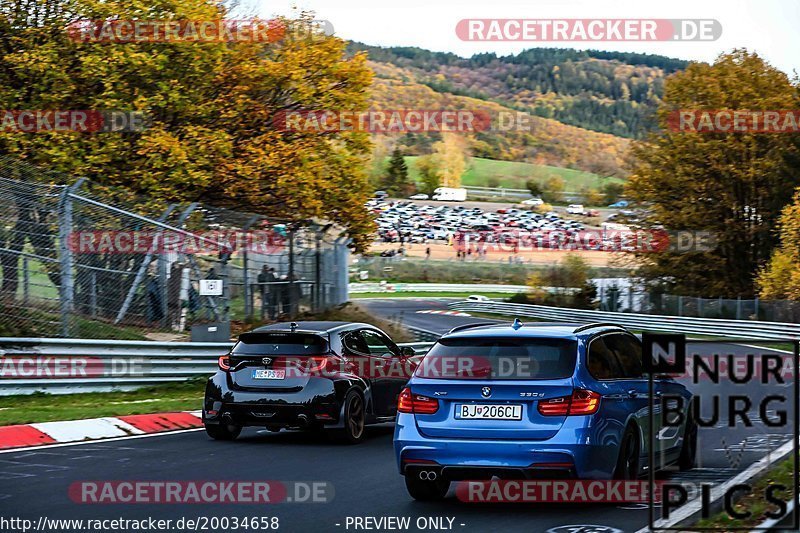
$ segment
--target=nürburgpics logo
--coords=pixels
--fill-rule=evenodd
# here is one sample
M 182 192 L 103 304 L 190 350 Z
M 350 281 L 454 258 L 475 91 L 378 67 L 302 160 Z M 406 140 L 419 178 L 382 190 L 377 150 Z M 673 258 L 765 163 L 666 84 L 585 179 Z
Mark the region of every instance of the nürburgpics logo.
M 795 485 L 798 478 L 798 432 L 796 410 L 800 396 L 797 379 L 798 361 L 793 353 L 780 349 L 775 343 L 796 343 L 796 340 L 744 341 L 724 343 L 708 340 L 686 340 L 685 335 L 643 333 L 643 369 L 649 375 L 650 430 L 645 432 L 650 465 L 662 465 L 662 469 L 676 469 L 668 459 L 671 441 L 680 436 L 677 446 L 695 439 L 698 457 L 708 459 L 711 450 L 727 461 L 731 469 L 741 474 L 737 482 L 727 481 L 722 484 L 703 479 L 692 481 L 678 472 L 652 490 L 660 492 L 660 517 L 656 517 L 655 498 L 650 501 L 650 528 L 654 531 L 676 530 L 675 511 L 686 505 L 696 509 L 701 519 L 710 518 L 720 506 L 726 515 L 725 531 L 741 529 L 754 530 L 753 525 L 767 519 L 781 520 L 787 516 L 788 503 L 797 497 Z M 770 482 L 762 486 L 752 481 L 753 477 L 742 472 L 759 459 L 771 466 L 781 461 L 788 461 L 793 470 L 794 483 Z M 690 398 L 680 392 L 684 385 L 691 393 Z M 737 505 L 737 501 L 746 495 L 746 505 Z M 797 529 L 799 517 L 795 513 L 793 529 Z M 681 524 L 680 531 L 697 530 Z M 656 482 L 651 468 L 651 484 Z
M 722 30 L 721 24 L 716 19 L 463 19 L 457 23 L 455 31 L 458 38 L 465 41 L 524 41 L 553 42 L 642 41 L 715 41 L 721 36 Z

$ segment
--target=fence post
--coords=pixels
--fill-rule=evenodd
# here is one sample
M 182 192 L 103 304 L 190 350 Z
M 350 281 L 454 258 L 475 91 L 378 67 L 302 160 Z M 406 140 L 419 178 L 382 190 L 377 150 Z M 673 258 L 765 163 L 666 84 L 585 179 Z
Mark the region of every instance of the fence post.
M 90 276 L 90 302 L 91 316 L 93 319 L 97 317 L 97 288 L 96 271 L 92 269 Z
M 287 277 L 289 282 L 286 288 L 289 292 L 287 300 L 289 304 L 289 308 L 288 313 L 291 318 L 295 317 L 295 307 L 297 303 L 295 300 L 295 283 L 294 276 L 295 278 L 294 269 L 295 268 L 294 247 L 295 227 L 291 227 L 288 232 L 289 240 L 288 269 Z
M 248 268 L 248 249 L 253 240 L 246 236 L 244 240 L 245 244 L 242 251 L 243 269 L 243 291 L 244 305 L 245 321 L 252 321 L 253 317 L 253 297 L 249 281 Z M 241 230 L 246 233 L 258 219 L 258 216 L 252 216 Z M 262 301 L 262 310 L 264 306 Z
M 60 197 L 58 214 L 59 226 L 59 233 L 60 295 L 61 333 L 63 337 L 70 337 L 69 318 L 74 309 L 74 279 L 72 253 L 69 244 L 70 236 L 73 230 L 73 215 L 71 194 L 83 184 L 86 178 L 81 178 L 72 185 L 64 187 Z
M 167 258 L 166 247 L 161 252 L 158 257 L 157 271 L 159 283 L 159 287 L 161 296 L 160 301 L 161 313 L 162 311 L 161 326 L 165 330 L 169 327 L 168 304 L 167 269 Z
M 128 291 L 121 307 L 113 323 L 118 324 L 123 320 L 141 282 L 144 278 L 148 267 L 152 259 L 153 251 L 151 248 L 144 257 L 135 277 Z M 163 223 L 175 208 L 176 204 L 170 204 L 158 220 Z M 178 227 L 185 218 L 197 204 L 191 204 L 181 216 L 178 222 Z M 156 246 L 161 246 L 160 238 L 156 242 Z M 161 231 L 159 235 L 164 234 Z
M 22 259 L 23 271 L 23 301 L 24 305 L 27 305 L 29 301 L 29 267 L 28 258 L 24 255 Z
M 759 320 L 759 300 L 758 296 L 755 296 L 754 301 L 754 312 L 755 320 Z
M 738 297 L 737 295 L 736 312 L 736 318 L 737 320 L 741 320 L 741 295 L 739 295 Z
M 678 296 L 677 307 L 677 316 L 683 316 L 683 296 Z

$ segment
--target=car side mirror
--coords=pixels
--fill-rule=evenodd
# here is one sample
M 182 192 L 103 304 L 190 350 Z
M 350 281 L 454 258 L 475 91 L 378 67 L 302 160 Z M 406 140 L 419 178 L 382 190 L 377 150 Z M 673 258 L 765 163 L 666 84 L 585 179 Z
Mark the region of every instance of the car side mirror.
M 414 349 L 412 347 L 408 346 L 404 346 L 402 347 L 401 348 L 401 356 L 406 358 L 414 356 L 416 353 Z

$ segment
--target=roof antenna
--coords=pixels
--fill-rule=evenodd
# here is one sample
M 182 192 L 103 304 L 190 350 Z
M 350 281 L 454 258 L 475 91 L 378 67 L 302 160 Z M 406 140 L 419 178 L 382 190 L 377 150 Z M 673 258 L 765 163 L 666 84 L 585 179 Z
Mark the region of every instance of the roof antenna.
M 512 328 L 515 330 L 516 330 L 520 329 L 523 325 L 519 319 L 520 318 L 515 318 L 512 324 Z
M 298 326 L 299 325 L 295 322 L 291 322 L 290 324 L 290 328 L 291 332 L 295 332 L 297 330 Z

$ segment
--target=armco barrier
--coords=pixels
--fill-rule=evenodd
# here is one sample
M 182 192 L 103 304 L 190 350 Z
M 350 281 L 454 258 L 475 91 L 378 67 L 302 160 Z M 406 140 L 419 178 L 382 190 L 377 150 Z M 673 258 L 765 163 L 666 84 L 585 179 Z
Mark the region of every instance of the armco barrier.
M 148 385 L 180 381 L 213 373 L 217 366 L 217 359 L 231 349 L 231 343 L 166 342 L 39 338 L 0 338 L 0 396 L 46 392 L 54 394 L 119 390 L 129 390 Z M 428 342 L 400 344 L 412 347 L 419 353 L 425 353 L 432 343 Z
M 351 283 L 348 288 L 349 292 L 354 294 L 363 293 L 384 292 L 388 294 L 394 293 L 411 292 L 457 292 L 461 293 L 473 291 L 477 293 L 484 292 L 505 293 L 514 294 L 528 290 L 528 286 L 520 285 L 486 284 L 448 284 L 426 283 L 388 283 L 384 284 L 367 282 L 369 283 Z
M 478 302 L 464 301 L 449 304 L 450 309 L 467 312 L 495 313 L 517 317 L 528 317 L 563 322 L 587 323 L 592 322 L 609 322 L 636 329 L 724 337 L 734 337 L 769 340 L 782 339 L 800 339 L 800 324 L 741 320 L 733 320 L 610 312 L 551 307 L 547 306 L 498 302 Z

